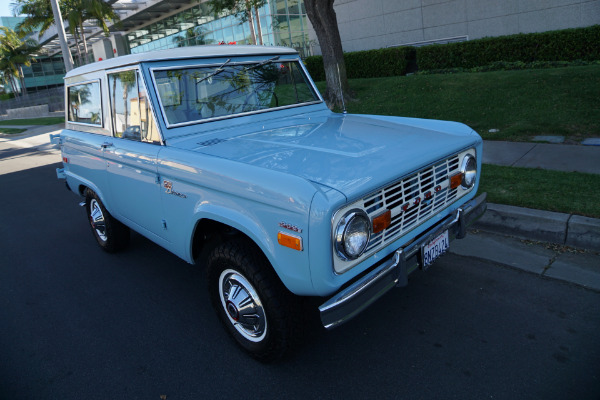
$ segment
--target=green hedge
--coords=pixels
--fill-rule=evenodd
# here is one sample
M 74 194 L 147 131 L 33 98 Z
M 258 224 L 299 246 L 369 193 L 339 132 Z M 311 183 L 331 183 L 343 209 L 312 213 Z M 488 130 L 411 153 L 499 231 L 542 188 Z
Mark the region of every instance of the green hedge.
M 396 47 L 381 49 L 344 53 L 344 58 L 348 79 L 361 78 L 382 77 L 402 75 L 406 74 L 411 63 L 414 62 L 416 55 L 415 49 L 411 47 Z M 311 56 L 304 59 L 306 66 L 314 81 L 321 81 L 325 80 L 325 74 L 323 64 L 322 56 Z
M 487 65 L 501 61 L 507 62 L 566 61 L 583 60 L 587 61 L 600 60 L 600 24 L 591 27 L 554 31 L 487 38 L 455 43 L 425 46 L 418 48 L 416 57 L 419 70 L 429 70 L 453 68 L 472 68 Z
M 344 53 L 344 57 L 348 79 L 405 75 L 410 70 L 430 71 L 458 69 L 470 69 L 489 66 L 493 69 L 500 67 L 499 63 L 525 63 L 550 62 L 593 61 L 600 60 L 600 24 L 590 27 L 546 32 L 485 38 L 462 42 L 418 47 L 399 47 Z M 325 81 L 325 73 L 321 56 L 311 56 L 304 60 L 308 70 L 315 81 Z

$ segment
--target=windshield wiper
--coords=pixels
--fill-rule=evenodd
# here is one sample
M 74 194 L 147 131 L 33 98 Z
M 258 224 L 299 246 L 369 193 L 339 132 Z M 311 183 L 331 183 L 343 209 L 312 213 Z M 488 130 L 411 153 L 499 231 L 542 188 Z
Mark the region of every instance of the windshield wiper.
M 196 85 L 197 85 L 205 80 L 206 80 L 226 70 L 222 68 L 227 65 L 231 60 L 232 59 L 228 59 L 213 72 L 197 81 L 196 80 Z
M 281 56 L 277 56 L 270 58 L 250 67 L 247 67 L 243 69 L 245 70 L 251 70 L 262 66 L 268 63 L 278 60 L 280 57 Z

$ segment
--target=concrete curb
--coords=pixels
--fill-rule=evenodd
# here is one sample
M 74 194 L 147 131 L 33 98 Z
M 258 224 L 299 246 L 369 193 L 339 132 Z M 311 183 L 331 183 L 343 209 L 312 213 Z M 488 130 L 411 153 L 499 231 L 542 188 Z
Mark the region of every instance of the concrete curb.
M 590 218 L 574 215 L 518 207 L 489 203 L 486 213 L 475 223 L 474 228 L 527 239 L 555 243 L 596 251 L 600 251 L 600 219 Z

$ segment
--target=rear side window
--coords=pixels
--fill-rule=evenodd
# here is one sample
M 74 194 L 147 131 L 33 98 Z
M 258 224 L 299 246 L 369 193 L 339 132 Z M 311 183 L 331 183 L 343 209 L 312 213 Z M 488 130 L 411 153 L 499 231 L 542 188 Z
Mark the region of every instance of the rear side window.
M 100 81 L 90 82 L 74 85 L 68 87 L 68 121 L 71 122 L 102 126 L 102 110 L 101 106 Z

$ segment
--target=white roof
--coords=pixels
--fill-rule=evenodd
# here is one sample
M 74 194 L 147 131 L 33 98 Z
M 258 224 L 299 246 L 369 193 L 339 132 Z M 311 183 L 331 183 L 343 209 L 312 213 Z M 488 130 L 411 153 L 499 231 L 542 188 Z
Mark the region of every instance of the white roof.
M 67 78 L 82 74 L 100 70 L 116 68 L 148 61 L 154 61 L 175 59 L 198 58 L 220 57 L 256 55 L 288 54 L 292 55 L 298 53 L 294 49 L 285 47 L 269 46 L 243 45 L 205 45 L 201 46 L 191 46 L 126 55 L 92 63 L 76 68 L 68 72 L 64 77 Z

